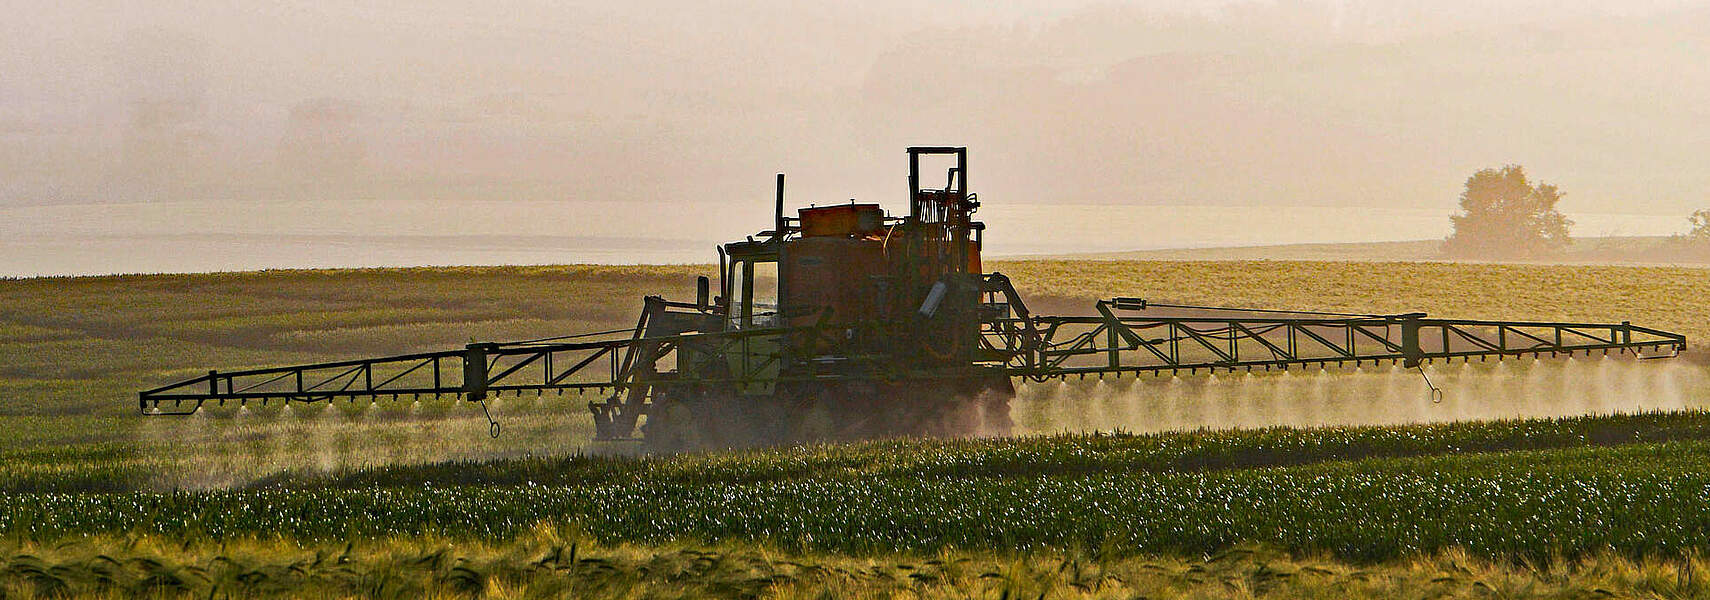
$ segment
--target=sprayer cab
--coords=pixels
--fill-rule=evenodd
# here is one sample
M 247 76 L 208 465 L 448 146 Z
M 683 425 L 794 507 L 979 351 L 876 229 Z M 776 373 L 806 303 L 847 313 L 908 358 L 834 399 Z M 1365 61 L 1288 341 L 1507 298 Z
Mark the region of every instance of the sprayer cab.
M 907 216 L 890 216 L 880 204 L 855 202 L 805 207 L 788 216 L 784 207 L 784 176 L 778 175 L 774 228 L 721 247 L 721 296 L 726 299 L 730 328 L 896 320 L 919 314 L 934 318 L 946 297 L 971 303 L 972 294 L 950 294 L 950 288 L 973 289 L 981 273 L 980 247 L 983 224 L 971 220 L 979 202 L 967 189 L 967 149 L 959 147 L 909 147 L 909 203 Z M 943 188 L 923 188 L 922 158 L 949 157 Z M 935 286 L 940 290 L 933 306 L 924 306 L 934 295 Z

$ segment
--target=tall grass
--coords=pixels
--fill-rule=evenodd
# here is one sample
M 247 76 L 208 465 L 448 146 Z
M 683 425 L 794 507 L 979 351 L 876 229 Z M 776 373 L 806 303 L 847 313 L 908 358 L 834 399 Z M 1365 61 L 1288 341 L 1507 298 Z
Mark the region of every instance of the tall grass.
M 1702 558 L 1640 560 L 1605 553 L 1543 567 L 1488 561 L 1453 551 L 1420 556 L 1391 564 L 1360 566 L 1251 545 L 1204 557 L 1104 557 L 1083 553 L 888 553 L 865 557 L 790 552 L 764 547 L 722 544 L 676 544 L 649 546 L 599 543 L 571 529 L 540 526 L 503 543 L 478 543 L 428 536 L 320 541 L 113 536 L 0 542 L 0 592 L 8 597 L 173 598 L 544 598 L 569 597 L 678 598 L 1058 598 L 1192 597 L 1197 598 L 1598 597 L 1701 597 L 1710 591 Z

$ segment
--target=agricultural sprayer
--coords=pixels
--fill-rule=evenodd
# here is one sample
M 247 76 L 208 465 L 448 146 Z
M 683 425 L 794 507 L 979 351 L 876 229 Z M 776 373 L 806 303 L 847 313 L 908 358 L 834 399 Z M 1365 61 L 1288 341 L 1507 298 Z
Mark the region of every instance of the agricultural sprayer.
M 981 203 L 969 190 L 966 148 L 909 147 L 908 213 L 892 217 L 878 204 L 834 204 L 785 213 L 783 176 L 779 174 L 773 227 L 718 248 L 719 282 L 700 277 L 693 303 L 648 296 L 633 329 L 513 342 L 472 343 L 463 349 L 230 372 L 216 372 L 139 393 L 145 415 L 190 415 L 210 402 L 315 402 L 341 399 L 454 395 L 476 403 L 504 393 L 589 394 L 597 440 L 640 440 L 657 451 L 906 435 L 1006 434 L 1014 380 L 1258 370 L 1394 361 L 1410 368 L 1435 360 L 1609 352 L 1672 356 L 1685 349 L 1685 336 L 1622 322 L 1613 324 L 1439 319 L 1420 313 L 1382 315 L 1178 305 L 1122 297 L 1099 301 L 1090 316 L 1032 315 L 1007 277 L 981 267 L 984 225 L 972 218 Z M 922 178 L 922 160 L 951 163 L 942 187 L 931 187 Z

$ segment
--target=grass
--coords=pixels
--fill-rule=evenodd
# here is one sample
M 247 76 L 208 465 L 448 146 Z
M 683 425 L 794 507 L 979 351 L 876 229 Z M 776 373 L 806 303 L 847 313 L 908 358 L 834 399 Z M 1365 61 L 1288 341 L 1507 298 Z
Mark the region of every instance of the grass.
M 20 494 L 0 509 L 0 530 L 33 540 L 79 535 L 152 534 L 175 539 L 253 537 L 312 540 L 423 535 L 494 541 L 514 538 L 541 522 L 579 526 L 601 542 L 672 543 L 688 540 L 762 544 L 792 551 L 869 555 L 890 552 L 1079 552 L 1113 556 L 1210 554 L 1253 541 L 1299 556 L 1320 555 L 1363 564 L 1457 550 L 1488 558 L 1532 561 L 1576 560 L 1608 551 L 1627 556 L 1687 557 L 1710 545 L 1710 517 L 1703 509 L 1710 477 L 1701 467 L 1710 456 L 1710 441 L 1675 441 L 1485 453 L 1360 458 L 1270 467 L 1225 469 L 1146 469 L 1143 460 L 1096 470 L 1064 469 L 1051 450 L 1077 444 L 1072 438 L 1036 438 L 1022 443 L 1038 448 L 1038 458 L 992 470 L 973 468 L 931 473 L 881 473 L 852 477 L 798 470 L 791 474 L 767 473 L 781 464 L 736 457 L 738 468 L 674 478 L 643 474 L 595 483 L 530 482 L 517 485 L 458 485 L 452 480 L 397 487 L 327 486 L 178 493 Z
M 914 441 L 640 460 L 580 455 L 591 432 L 580 397 L 505 398 L 492 407 L 508 433 L 492 441 L 478 410 L 449 400 L 219 411 L 195 419 L 143 419 L 133 414 L 135 390 L 208 370 L 456 347 L 468 341 L 546 336 L 631 325 L 644 293 L 687 298 L 704 267 L 567 267 L 318 271 L 0 280 L 0 449 L 0 588 L 9 596 L 56 590 L 120 598 L 145 588 L 170 596 L 554 596 L 581 590 L 640 597 L 811 596 L 833 587 L 858 595 L 939 597 L 1324 596 L 1703 594 L 1693 566 L 1710 543 L 1703 461 L 1710 453 L 1710 416 L 1696 412 L 1431 425 L 1042 437 L 1014 440 Z M 1019 283 L 1036 313 L 1087 313 L 1092 299 L 1126 294 L 1179 303 L 1391 312 L 1492 319 L 1627 320 L 1705 339 L 1710 280 L 1691 268 L 1272 261 L 1182 262 L 1038 260 L 993 263 Z M 1150 424 L 1299 422 L 1272 415 L 1301 409 L 1308 382 L 1346 390 L 1309 405 L 1322 422 L 1417 401 L 1394 392 L 1394 375 L 1371 373 L 1329 379 L 1229 378 L 1220 384 L 1143 381 L 1117 388 L 1074 386 L 1021 399 L 1017 418 L 1037 432 Z M 1701 406 L 1701 367 L 1690 363 L 1652 372 L 1647 364 L 1579 378 L 1534 368 L 1449 375 L 1452 413 L 1418 406 L 1368 421 Z M 1605 396 L 1634 396 L 1634 403 L 1562 405 L 1471 384 L 1479 378 L 1546 383 L 1550 397 L 1602 380 Z M 584 571 L 539 562 L 566 541 L 608 565 Z M 252 570 L 273 579 L 273 587 L 242 583 Z M 1252 421 L 1215 418 L 1226 413 L 1269 415 Z M 442 563 L 408 563 L 439 551 Z
M 1043 553 L 1021 557 L 982 552 L 945 554 L 888 553 L 863 557 L 785 551 L 747 544 L 672 544 L 644 546 L 600 543 L 573 529 L 541 526 L 499 544 L 426 536 L 367 538 L 306 544 L 245 538 L 218 541 L 147 536 L 101 536 L 48 541 L 0 542 L 0 592 L 19 597 L 198 598 L 221 597 L 501 598 L 609 597 L 620 598 L 925 598 L 1123 598 L 1146 597 L 1229 598 L 1645 597 L 1688 598 L 1710 593 L 1703 559 L 1635 559 L 1609 554 L 1541 567 L 1487 561 L 1454 551 L 1377 566 L 1353 566 L 1319 557 L 1296 557 L 1254 544 L 1203 557 L 1101 557 L 1077 553 Z
M 1103 474 L 1186 473 L 1296 466 L 1330 462 L 1529 450 L 1554 450 L 1653 442 L 1710 441 L 1710 412 L 1688 412 L 1376 427 L 1272 428 L 1257 430 L 1210 430 L 1156 434 L 1073 434 L 1007 439 L 905 440 L 662 457 L 551 456 L 493 461 L 450 461 L 433 464 L 379 466 L 332 474 L 298 471 L 278 475 L 249 485 L 255 489 L 406 488 L 429 486 L 587 486 L 642 482 L 690 486 L 821 480 L 858 481 L 877 479 L 924 480 L 953 478 L 1072 477 Z

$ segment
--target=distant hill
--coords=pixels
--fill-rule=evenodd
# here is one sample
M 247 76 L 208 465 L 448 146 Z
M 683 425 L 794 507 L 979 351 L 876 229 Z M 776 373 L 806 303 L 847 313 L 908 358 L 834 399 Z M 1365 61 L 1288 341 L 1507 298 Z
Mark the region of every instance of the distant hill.
M 1054 257 L 1093 260 L 1237 260 L 1411 262 L 1449 261 L 1458 262 L 1506 262 L 1531 263 L 1710 266 L 1710 248 L 1685 247 L 1675 236 L 1618 236 L 1577 238 L 1568 250 L 1553 259 L 1521 260 L 1470 260 L 1450 258 L 1442 253 L 1443 240 L 1426 240 L 1391 242 L 1299 244 L 1259 246 L 1173 249 L 1077 254 Z

